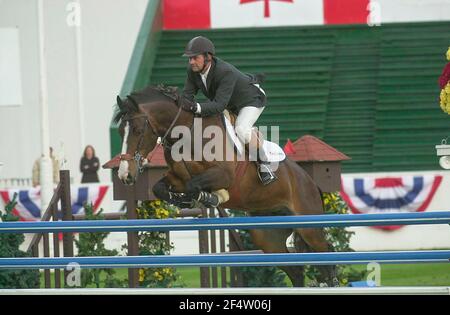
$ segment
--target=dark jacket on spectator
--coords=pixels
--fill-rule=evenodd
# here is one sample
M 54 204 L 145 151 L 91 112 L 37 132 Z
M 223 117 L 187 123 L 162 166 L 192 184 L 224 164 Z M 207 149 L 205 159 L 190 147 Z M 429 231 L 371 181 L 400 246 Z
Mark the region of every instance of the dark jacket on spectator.
M 97 172 L 99 168 L 99 160 L 98 158 L 94 156 L 91 160 L 85 157 L 82 157 L 80 163 L 80 171 L 81 171 L 83 175 L 82 176 L 81 183 L 92 183 L 99 182 L 99 178 Z

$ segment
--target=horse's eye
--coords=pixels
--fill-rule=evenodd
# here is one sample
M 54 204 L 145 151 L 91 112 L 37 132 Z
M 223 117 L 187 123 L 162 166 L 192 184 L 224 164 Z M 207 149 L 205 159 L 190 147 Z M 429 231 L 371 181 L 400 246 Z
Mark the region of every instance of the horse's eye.
M 141 135 L 143 133 L 143 129 L 141 128 L 136 127 L 134 128 L 133 129 L 133 133 L 136 134 Z

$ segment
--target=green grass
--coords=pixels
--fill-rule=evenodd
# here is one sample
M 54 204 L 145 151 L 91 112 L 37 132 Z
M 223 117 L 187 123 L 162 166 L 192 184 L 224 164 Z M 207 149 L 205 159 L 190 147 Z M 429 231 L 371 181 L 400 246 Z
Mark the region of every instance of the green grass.
M 450 263 L 437 264 L 414 264 L 392 265 L 381 265 L 381 285 L 384 286 L 450 286 Z M 358 265 L 354 268 L 360 270 L 365 270 L 366 267 Z
M 450 286 L 450 263 L 448 264 L 414 264 L 392 265 L 381 265 L 381 286 Z M 176 269 L 180 277 L 180 281 L 176 282 L 174 287 L 199 288 L 200 286 L 200 272 L 199 268 L 192 268 L 185 267 Z M 128 275 L 127 269 L 116 269 L 116 277 L 120 279 L 127 279 Z M 354 265 L 353 268 L 360 271 L 366 270 L 366 265 Z M 41 272 L 41 287 L 44 287 L 44 274 Z M 286 276 L 286 284 L 291 287 L 291 283 Z M 218 269 L 219 279 L 219 287 L 220 285 L 220 269 Z M 52 288 L 53 286 L 53 273 L 52 275 Z M 227 274 L 229 275 L 228 269 Z

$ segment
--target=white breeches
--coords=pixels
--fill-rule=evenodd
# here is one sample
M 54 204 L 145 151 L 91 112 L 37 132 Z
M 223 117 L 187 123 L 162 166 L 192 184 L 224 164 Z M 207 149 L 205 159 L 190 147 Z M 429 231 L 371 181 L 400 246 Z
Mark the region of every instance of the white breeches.
M 259 107 L 259 108 L 251 106 L 246 106 L 241 109 L 237 117 L 236 122 L 235 130 L 238 137 L 244 145 L 245 144 L 249 143 L 252 135 L 252 128 L 263 111 L 265 107 Z

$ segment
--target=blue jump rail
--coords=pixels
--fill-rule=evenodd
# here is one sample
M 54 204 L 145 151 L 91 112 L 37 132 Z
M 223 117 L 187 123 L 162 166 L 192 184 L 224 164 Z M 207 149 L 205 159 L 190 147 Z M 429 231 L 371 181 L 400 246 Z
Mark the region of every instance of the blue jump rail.
M 450 211 L 438 211 L 434 212 L 406 213 L 371 214 L 320 215 L 288 216 L 242 217 L 219 218 L 174 219 L 124 220 L 110 221 L 102 220 L 84 221 L 6 222 L 0 223 L 0 233 L 34 233 L 67 232 L 117 232 L 140 231 L 222 230 L 235 229 L 293 228 L 343 227 L 352 226 L 410 225 L 437 224 L 450 224 Z
M 168 267 L 231 266 L 278 266 L 301 265 L 324 265 L 347 264 L 366 264 L 372 262 L 384 264 L 425 263 L 450 263 L 450 250 L 433 250 L 435 251 L 369 252 L 302 253 L 276 254 L 224 254 L 202 255 L 170 256 L 130 256 L 108 257 L 81 257 L 59 258 L 0 258 L 0 269 L 63 269 L 68 267 L 93 268 L 135 268 L 158 267 Z

